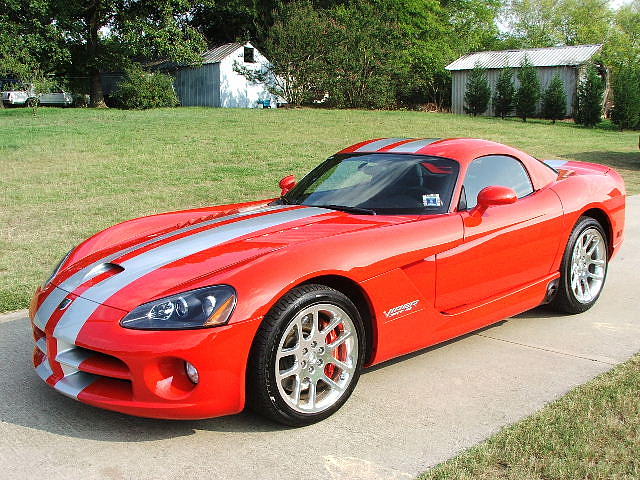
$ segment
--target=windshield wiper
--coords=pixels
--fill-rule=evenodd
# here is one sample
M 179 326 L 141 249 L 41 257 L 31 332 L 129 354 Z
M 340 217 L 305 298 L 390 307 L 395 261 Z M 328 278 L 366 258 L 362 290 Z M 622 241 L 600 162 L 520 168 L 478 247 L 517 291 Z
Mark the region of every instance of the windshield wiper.
M 291 202 L 284 197 L 281 197 L 271 202 L 270 206 L 271 205 L 296 205 L 296 203 Z
M 344 211 L 350 213 L 359 214 L 376 215 L 376 212 L 374 210 L 365 208 L 348 206 L 340 205 L 328 204 L 330 205 L 312 205 L 319 208 L 325 208 L 335 210 Z

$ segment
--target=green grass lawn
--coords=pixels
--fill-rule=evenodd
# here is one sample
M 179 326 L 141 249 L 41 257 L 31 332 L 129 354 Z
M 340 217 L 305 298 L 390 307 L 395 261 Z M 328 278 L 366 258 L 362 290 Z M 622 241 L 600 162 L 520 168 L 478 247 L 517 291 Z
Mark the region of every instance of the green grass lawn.
M 568 123 L 529 122 L 414 112 L 400 112 L 313 110 L 246 110 L 190 108 L 137 111 L 41 108 L 35 118 L 28 109 L 3 109 L 0 115 L 0 312 L 26 307 L 34 288 L 64 253 L 89 235 L 116 222 L 146 214 L 192 207 L 276 196 L 278 180 L 289 172 L 301 176 L 323 159 L 345 146 L 369 138 L 387 136 L 439 137 L 456 136 L 480 137 L 511 144 L 541 158 L 559 158 L 601 162 L 615 166 L 625 176 L 630 192 L 640 192 L 640 157 L 637 133 L 620 133 L 612 130 L 580 128 Z
M 637 480 L 640 476 L 640 354 L 629 361 L 579 387 L 537 413 L 514 425 L 507 427 L 487 441 L 421 475 L 419 480 L 488 480 L 492 479 L 515 480 Z

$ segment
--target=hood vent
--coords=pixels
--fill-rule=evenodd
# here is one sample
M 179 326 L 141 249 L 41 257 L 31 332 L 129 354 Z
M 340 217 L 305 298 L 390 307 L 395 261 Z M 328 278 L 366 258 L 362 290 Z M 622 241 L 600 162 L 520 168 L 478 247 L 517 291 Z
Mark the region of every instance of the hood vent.
M 97 265 L 88 272 L 84 278 L 84 282 L 95 278 L 108 272 L 112 274 L 108 276 L 111 276 L 124 271 L 124 267 L 120 265 L 115 263 L 108 262 Z

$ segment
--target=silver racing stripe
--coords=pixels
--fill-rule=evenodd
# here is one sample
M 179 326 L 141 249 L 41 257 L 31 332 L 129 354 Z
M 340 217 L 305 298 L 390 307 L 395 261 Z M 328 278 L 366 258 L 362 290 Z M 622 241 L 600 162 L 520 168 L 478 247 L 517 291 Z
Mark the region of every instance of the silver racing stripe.
M 80 392 L 81 392 L 96 380 L 96 376 L 88 373 L 78 371 L 64 377 L 55 383 L 54 389 L 71 398 L 77 399 Z
M 355 152 L 373 152 L 392 144 L 408 139 L 404 138 L 386 138 L 384 139 L 377 140 L 362 146 L 355 150 Z
M 414 153 L 430 144 L 440 140 L 439 138 L 433 138 L 427 139 L 417 140 L 400 145 L 389 150 L 388 153 Z
M 90 280 L 101 273 L 96 269 L 99 265 L 110 262 L 120 257 L 145 247 L 192 230 L 237 218 L 259 213 L 284 209 L 291 207 L 284 205 L 263 207 L 235 214 L 229 215 L 198 223 L 158 236 L 146 241 L 118 251 L 103 258 L 85 267 L 77 272 L 61 283 L 59 287 L 53 290 L 38 309 L 34 317 L 34 322 L 40 329 L 44 330 L 49 319 L 55 310 L 68 294 L 84 283 Z
M 239 221 L 191 235 L 148 251 L 121 263 L 124 270 L 120 273 L 108 278 L 85 291 L 82 298 L 77 298 L 66 310 L 54 330 L 55 337 L 73 344 L 85 323 L 97 308 L 113 295 L 138 279 L 166 265 L 242 236 L 258 232 L 262 230 L 294 221 L 326 213 L 326 209 L 307 207 L 305 208 L 283 211 Z
M 46 298 L 36 312 L 33 321 L 37 327 L 44 331 L 47 324 L 54 311 L 58 306 L 70 292 L 61 289 L 56 287 Z
M 565 160 L 544 160 L 544 163 L 554 169 L 557 169 L 562 167 L 569 161 Z
M 65 312 L 56 326 L 53 334 L 56 339 L 61 340 L 70 344 L 75 344 L 76 339 L 79 332 L 91 315 L 96 311 L 100 304 L 82 297 L 77 297 Z
M 42 361 L 35 369 L 36 372 L 41 379 L 45 381 L 54 374 L 49 364 L 48 357 L 44 356 Z

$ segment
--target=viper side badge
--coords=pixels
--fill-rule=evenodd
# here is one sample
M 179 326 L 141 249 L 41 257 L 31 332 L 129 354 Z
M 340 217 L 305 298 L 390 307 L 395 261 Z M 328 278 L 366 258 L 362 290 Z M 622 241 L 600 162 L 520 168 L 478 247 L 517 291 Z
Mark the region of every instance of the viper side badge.
M 410 302 L 409 302 L 402 305 L 391 308 L 390 310 L 384 311 L 385 317 L 389 318 L 393 317 L 405 312 L 413 310 L 418 304 L 420 300 L 415 300 Z

